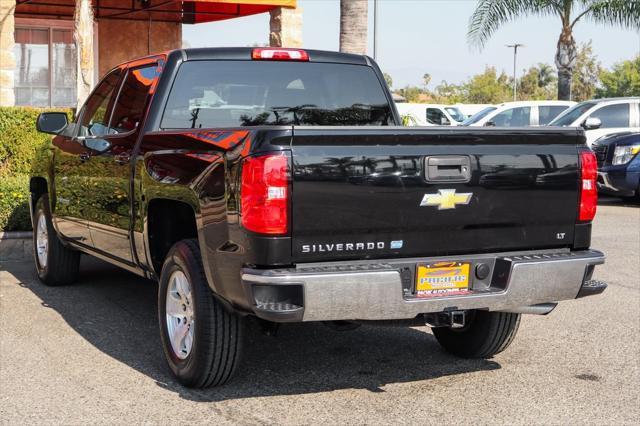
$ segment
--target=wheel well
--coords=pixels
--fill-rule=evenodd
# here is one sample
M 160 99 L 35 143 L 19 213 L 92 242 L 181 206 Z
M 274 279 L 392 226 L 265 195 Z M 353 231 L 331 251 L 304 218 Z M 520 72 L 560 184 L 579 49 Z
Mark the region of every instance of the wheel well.
M 149 202 L 147 217 L 147 232 L 149 244 L 149 250 L 153 267 L 155 272 L 159 276 L 165 259 L 171 247 L 177 242 L 183 239 L 197 238 L 197 229 L 195 219 L 195 213 L 192 207 L 183 202 L 173 200 L 161 199 L 155 199 Z
M 32 177 L 30 180 L 29 189 L 30 187 L 30 192 L 34 194 L 39 196 L 43 194 L 48 192 L 47 183 L 46 179 L 42 177 Z

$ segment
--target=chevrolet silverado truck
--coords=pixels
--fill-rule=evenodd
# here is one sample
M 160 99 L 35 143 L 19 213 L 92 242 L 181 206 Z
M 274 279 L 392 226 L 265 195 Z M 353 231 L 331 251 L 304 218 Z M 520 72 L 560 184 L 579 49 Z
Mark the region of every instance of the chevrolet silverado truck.
M 169 367 L 182 384 L 196 388 L 226 383 L 239 362 L 247 316 L 266 326 L 289 322 L 322 322 L 339 329 L 363 324 L 430 325 L 439 344 L 459 357 L 492 357 L 513 342 L 522 314 L 547 314 L 561 301 L 602 293 L 607 284 L 591 279 L 595 266 L 604 263 L 604 254 L 590 248 L 591 223 L 596 211 L 596 158 L 585 145 L 584 131 L 574 128 L 485 128 L 403 127 L 379 68 L 369 57 L 321 51 L 272 48 L 211 48 L 177 50 L 128 62 L 111 70 L 97 85 L 71 123 L 64 113 L 41 113 L 36 124 L 39 130 L 54 135 L 48 159 L 35 165 L 30 183 L 35 265 L 41 282 L 53 286 L 72 283 L 78 275 L 80 253 L 91 255 L 158 282 L 158 316 L 161 340 Z

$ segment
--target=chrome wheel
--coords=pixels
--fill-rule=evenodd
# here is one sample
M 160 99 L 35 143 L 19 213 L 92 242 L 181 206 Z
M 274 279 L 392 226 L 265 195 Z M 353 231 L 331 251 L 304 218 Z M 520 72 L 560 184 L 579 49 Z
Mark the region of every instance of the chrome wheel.
M 194 322 L 192 292 L 191 284 L 184 273 L 181 271 L 176 271 L 171 274 L 167 288 L 166 303 L 166 319 L 168 336 L 174 353 L 179 359 L 185 359 L 191 351 L 194 338 Z
M 43 212 L 39 217 L 38 220 L 36 232 L 36 247 L 37 261 L 41 269 L 47 267 L 48 253 L 48 235 L 46 218 Z

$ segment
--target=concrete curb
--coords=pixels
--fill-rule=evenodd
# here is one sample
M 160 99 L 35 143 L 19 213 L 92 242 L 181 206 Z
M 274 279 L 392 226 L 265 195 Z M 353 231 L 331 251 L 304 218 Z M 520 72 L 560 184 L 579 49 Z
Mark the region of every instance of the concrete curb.
M 32 232 L 19 231 L 17 232 L 0 232 L 0 262 L 5 261 L 22 261 L 31 259 L 33 255 Z

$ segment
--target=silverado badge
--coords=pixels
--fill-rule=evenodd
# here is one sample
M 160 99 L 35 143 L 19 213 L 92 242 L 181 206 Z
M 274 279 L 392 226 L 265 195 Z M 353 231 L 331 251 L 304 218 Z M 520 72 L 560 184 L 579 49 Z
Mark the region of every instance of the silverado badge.
M 460 193 L 456 194 L 456 189 L 440 189 L 437 194 L 425 194 L 419 206 L 438 206 L 438 210 L 450 209 L 454 209 L 458 204 L 463 205 L 467 205 L 471 201 L 472 193 Z

